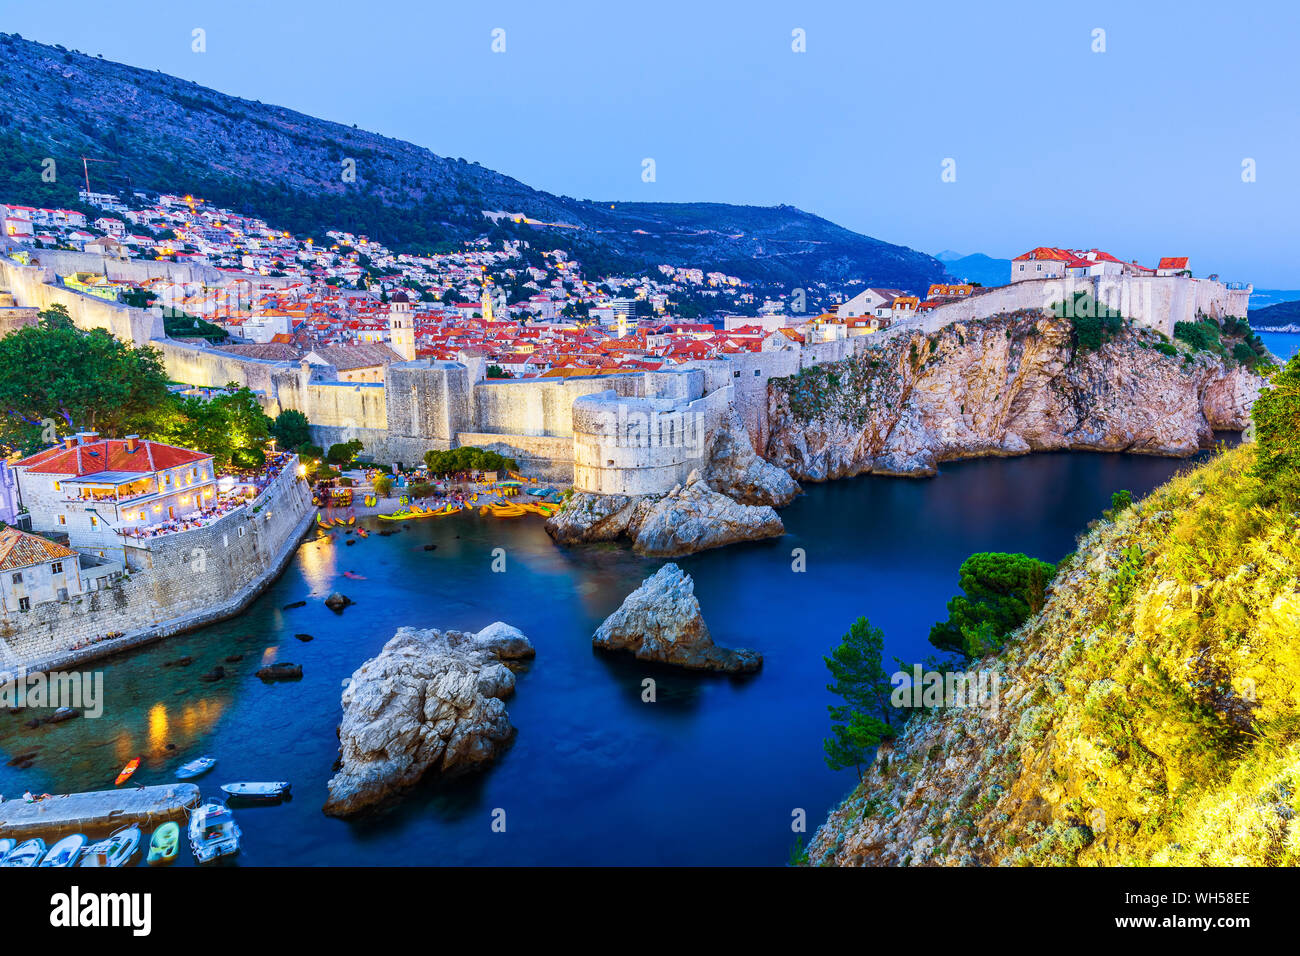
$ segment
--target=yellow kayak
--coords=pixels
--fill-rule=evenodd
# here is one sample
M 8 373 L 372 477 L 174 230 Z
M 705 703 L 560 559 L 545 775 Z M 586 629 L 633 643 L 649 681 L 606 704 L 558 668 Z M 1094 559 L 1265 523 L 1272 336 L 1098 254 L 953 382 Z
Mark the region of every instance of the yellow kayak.
M 323 528 L 329 528 L 333 527 L 335 523 L 333 519 L 322 519 L 319 513 L 317 515 L 317 523 Z

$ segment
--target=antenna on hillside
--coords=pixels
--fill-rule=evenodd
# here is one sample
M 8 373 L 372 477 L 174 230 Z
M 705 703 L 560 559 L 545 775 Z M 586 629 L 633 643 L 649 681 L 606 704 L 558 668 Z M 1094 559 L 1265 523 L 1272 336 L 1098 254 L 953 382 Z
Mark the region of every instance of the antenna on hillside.
M 95 163 L 116 164 L 117 161 L 105 160 L 86 157 L 82 155 L 83 166 L 83 170 L 85 178 L 86 192 L 91 193 L 88 172 L 88 164 L 93 162 Z

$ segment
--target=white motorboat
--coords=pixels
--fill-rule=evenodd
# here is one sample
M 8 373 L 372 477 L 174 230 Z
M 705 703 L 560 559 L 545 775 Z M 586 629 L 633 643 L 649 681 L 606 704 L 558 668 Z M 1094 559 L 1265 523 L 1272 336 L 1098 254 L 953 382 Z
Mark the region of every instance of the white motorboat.
M 116 831 L 106 839 L 87 847 L 80 864 L 81 867 L 121 867 L 126 865 L 137 852 L 141 838 L 141 831 L 138 825 L 131 824 Z
M 87 842 L 87 838 L 80 833 L 67 836 L 54 843 L 39 864 L 40 867 L 70 867 L 75 866 Z
M 217 801 L 207 801 L 197 808 L 190 814 L 188 834 L 192 851 L 198 863 L 202 864 L 239 853 L 241 831 L 228 807 Z
M 46 845 L 41 838 L 33 838 L 17 845 L 6 855 L 0 866 L 7 867 L 37 867 L 46 852 Z

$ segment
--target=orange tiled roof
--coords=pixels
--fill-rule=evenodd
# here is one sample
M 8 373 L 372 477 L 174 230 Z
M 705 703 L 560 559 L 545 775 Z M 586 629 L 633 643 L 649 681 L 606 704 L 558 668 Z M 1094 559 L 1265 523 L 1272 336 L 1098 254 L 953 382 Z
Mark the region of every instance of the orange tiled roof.
M 47 539 L 12 528 L 7 528 L 0 532 L 0 571 L 16 570 L 55 559 L 77 557 L 77 552 Z
M 32 473 L 84 476 L 104 471 L 150 473 L 212 458 L 209 454 L 147 440 L 137 441 L 135 452 L 128 452 L 126 441 L 118 439 L 104 439 L 68 448 L 61 445 L 43 451 L 14 463 L 14 468 L 25 468 Z

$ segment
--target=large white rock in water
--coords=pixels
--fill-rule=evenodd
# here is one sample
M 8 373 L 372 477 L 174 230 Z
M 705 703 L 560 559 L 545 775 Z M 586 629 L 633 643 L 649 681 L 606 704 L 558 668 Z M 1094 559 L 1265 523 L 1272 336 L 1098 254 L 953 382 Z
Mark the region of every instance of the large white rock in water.
M 498 621 L 476 633 L 400 628 L 379 654 L 361 666 L 345 684 L 342 699 L 343 716 L 339 729 L 341 767 L 329 782 L 325 813 L 337 816 L 351 815 L 381 802 L 419 781 L 428 772 L 452 773 L 480 767 L 495 758 L 512 740 L 514 733 L 503 700 L 513 693 L 516 678 L 505 662 L 533 657 L 535 652 L 529 640 L 515 628 Z
M 619 608 L 604 621 L 593 637 L 593 646 L 604 650 L 632 652 L 638 659 L 660 662 L 694 669 L 736 673 L 753 672 L 762 665 L 762 657 L 757 652 L 745 649 L 726 649 L 714 644 L 694 593 L 693 579 L 673 563 L 668 563 L 627 597 Z

